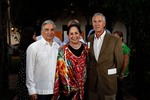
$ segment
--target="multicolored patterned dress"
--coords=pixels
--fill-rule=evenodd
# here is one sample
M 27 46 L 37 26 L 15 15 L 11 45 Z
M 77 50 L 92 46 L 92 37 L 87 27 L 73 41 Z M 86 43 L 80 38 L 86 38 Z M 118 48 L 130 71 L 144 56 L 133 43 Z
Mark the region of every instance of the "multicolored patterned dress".
M 68 48 L 69 44 L 68 44 L 64 46 L 63 46 L 59 52 L 57 59 L 56 75 L 55 78 L 54 92 L 53 99 L 51 100 L 57 100 L 60 96 L 61 98 L 60 93 L 74 93 L 73 97 L 70 99 L 75 100 L 83 100 L 84 98 L 84 87 L 87 77 L 87 67 L 89 60 L 88 53 L 88 49 L 87 45 L 83 44 L 84 46 L 84 47 L 80 56 L 73 55 L 75 54 Z

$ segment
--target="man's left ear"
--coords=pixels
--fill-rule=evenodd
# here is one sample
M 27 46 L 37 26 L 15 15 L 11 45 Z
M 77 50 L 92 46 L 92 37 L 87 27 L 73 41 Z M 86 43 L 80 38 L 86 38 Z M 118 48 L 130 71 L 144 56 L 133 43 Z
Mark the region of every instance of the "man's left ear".
M 41 35 L 43 35 L 43 31 L 41 29 Z
M 105 24 L 104 27 L 106 27 L 106 22 L 103 23 Z

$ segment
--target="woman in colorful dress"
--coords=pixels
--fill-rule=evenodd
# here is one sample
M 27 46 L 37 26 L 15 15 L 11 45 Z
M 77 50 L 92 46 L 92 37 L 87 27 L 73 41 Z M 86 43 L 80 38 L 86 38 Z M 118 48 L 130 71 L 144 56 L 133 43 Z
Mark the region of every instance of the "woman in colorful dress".
M 123 41 L 123 33 L 120 31 L 115 31 L 114 34 L 115 35 L 121 39 L 122 41 L 122 45 L 124 57 L 124 62 L 122 67 L 118 74 L 118 90 L 116 96 L 116 100 L 123 100 L 123 95 L 121 89 L 123 83 L 123 79 L 125 79 L 125 76 L 126 78 L 129 73 L 129 56 L 131 51 L 129 47 L 128 49 L 128 47 Z
M 84 88 L 87 76 L 88 55 L 88 49 L 87 45 L 79 41 L 81 35 L 81 31 L 80 27 L 78 23 L 73 23 L 75 24 L 72 24 L 68 27 L 67 34 L 70 41 L 70 42 L 62 47 L 59 52 L 57 59 L 57 64 L 55 80 L 54 91 L 53 99 L 51 100 L 57 100 L 59 97 L 59 100 L 83 100 L 84 98 Z
M 29 100 L 28 89 L 27 91 L 26 82 L 26 50 L 28 46 L 36 40 L 35 32 L 33 28 L 31 27 L 27 27 L 23 30 L 23 34 L 22 32 L 20 42 L 18 49 L 21 60 L 21 66 L 19 70 L 18 76 L 17 87 L 17 100 Z

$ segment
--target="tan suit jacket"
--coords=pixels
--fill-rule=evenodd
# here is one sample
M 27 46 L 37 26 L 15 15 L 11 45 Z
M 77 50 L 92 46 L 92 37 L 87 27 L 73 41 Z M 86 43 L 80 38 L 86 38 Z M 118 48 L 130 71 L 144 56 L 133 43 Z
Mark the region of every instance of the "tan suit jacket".
M 88 44 L 90 43 L 89 53 L 90 59 L 90 66 L 88 67 L 87 80 L 86 87 L 88 91 L 95 93 L 102 93 L 102 95 L 113 95 L 117 93 L 117 71 L 116 74 L 114 69 L 115 69 L 116 67 L 118 72 L 121 68 L 123 64 L 123 54 L 122 45 L 121 39 L 113 35 L 106 32 L 101 49 L 98 60 L 97 62 L 94 55 L 93 45 L 94 39 L 94 34 L 91 35 L 88 39 Z

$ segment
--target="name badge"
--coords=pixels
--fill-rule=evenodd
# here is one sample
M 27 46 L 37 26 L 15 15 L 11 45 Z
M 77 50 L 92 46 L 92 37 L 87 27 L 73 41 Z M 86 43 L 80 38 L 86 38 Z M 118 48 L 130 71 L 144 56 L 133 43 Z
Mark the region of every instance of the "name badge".
M 90 47 L 90 42 L 88 42 L 88 50 Z
M 116 74 L 117 73 L 117 69 L 115 68 L 111 69 L 108 69 L 108 75 Z

